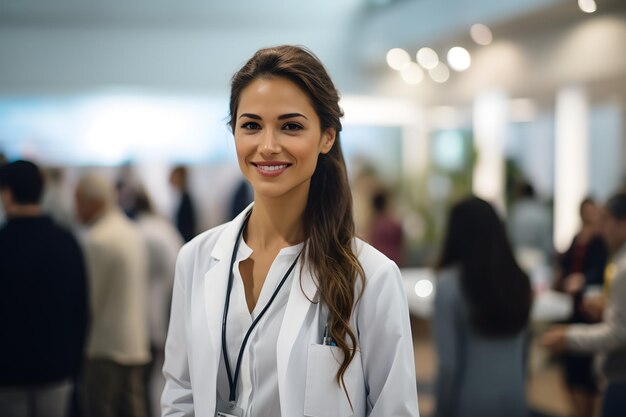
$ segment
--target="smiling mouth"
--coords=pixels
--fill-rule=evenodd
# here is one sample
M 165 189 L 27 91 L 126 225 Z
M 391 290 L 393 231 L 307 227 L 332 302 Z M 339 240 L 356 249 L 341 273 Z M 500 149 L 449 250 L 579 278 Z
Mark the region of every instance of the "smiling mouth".
M 259 169 L 267 172 L 276 171 L 287 168 L 288 167 L 292 165 L 290 163 L 279 161 L 281 162 L 252 162 L 252 166 L 253 165 Z
M 286 169 L 292 165 L 292 164 L 285 162 L 280 161 L 276 161 L 268 162 L 263 161 L 261 162 L 252 162 L 252 164 L 257 170 L 261 175 L 269 177 L 274 177 L 279 175 L 283 173 Z
M 278 171 L 286 168 L 290 165 L 286 164 L 276 165 L 262 165 L 254 164 L 256 167 L 263 171 L 271 172 L 276 171 Z

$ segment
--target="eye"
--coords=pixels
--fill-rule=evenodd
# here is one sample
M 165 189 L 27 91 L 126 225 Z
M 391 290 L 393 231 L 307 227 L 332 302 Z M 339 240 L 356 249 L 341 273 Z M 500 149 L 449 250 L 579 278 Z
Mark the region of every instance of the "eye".
M 286 123 L 283 127 L 283 130 L 292 131 L 297 131 L 303 129 L 303 128 L 300 124 L 293 122 L 288 122 L 290 123 Z
M 261 126 L 256 122 L 255 122 L 249 121 L 251 122 L 246 122 L 241 125 L 241 128 L 247 130 L 257 130 L 261 129 Z

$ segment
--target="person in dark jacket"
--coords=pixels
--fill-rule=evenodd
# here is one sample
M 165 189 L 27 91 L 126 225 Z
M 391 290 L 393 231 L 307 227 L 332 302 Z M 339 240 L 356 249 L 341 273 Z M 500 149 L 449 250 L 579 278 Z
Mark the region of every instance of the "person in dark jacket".
M 595 354 L 597 367 L 605 382 L 601 395 L 601 417 L 626 417 L 626 193 L 616 193 L 606 202 L 602 223 L 602 235 L 610 255 L 604 274 L 604 296 L 594 302 L 587 297 L 583 302 L 583 311 L 593 316 L 597 316 L 600 321 L 592 324 L 575 324 L 554 326 L 543 335 L 541 341 L 542 345 L 554 353 L 566 351 Z
M 556 284 L 556 289 L 571 294 L 573 298 L 573 312 L 568 323 L 594 323 L 585 313 L 583 307 L 583 298 L 586 291 L 594 287 L 601 287 L 603 283 L 603 276 L 608 256 L 608 251 L 600 233 L 600 209 L 591 198 L 585 198 L 580 206 L 580 214 L 582 222 L 582 227 L 580 231 L 574 238 L 569 248 L 560 258 L 560 272 Z M 593 415 L 598 388 L 593 369 L 593 356 L 589 354 L 573 353 L 563 353 L 563 360 L 566 382 L 576 417 L 589 417 Z
M 0 346 L 0 415 L 8 417 L 35 416 L 61 417 L 68 414 L 72 392 L 82 359 L 88 317 L 86 271 L 82 252 L 74 237 L 43 214 L 40 202 L 43 189 L 43 177 L 38 167 L 28 161 L 16 161 L 0 168 L 0 196 L 9 221 L 0 229 L 0 292 L 2 299 L 0 303 L 0 326 L 3 334 Z
M 188 190 L 187 177 L 187 169 L 183 166 L 176 166 L 172 171 L 170 175 L 170 184 L 180 193 L 180 198 L 175 215 L 175 222 L 178 229 L 185 242 L 190 241 L 196 234 L 196 215 L 193 202 Z

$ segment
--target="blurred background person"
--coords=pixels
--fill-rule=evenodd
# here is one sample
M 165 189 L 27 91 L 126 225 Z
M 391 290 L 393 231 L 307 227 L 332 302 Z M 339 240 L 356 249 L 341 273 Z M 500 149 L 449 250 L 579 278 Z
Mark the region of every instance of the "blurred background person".
M 396 263 L 400 267 L 404 266 L 404 242 L 402 226 L 399 220 L 394 217 L 389 207 L 389 194 L 385 189 L 381 189 L 373 195 L 372 200 L 373 217 L 370 229 L 370 244 L 380 251 Z
M 117 194 L 117 204 L 129 218 L 134 219 L 136 215 L 135 209 L 137 194 L 141 188 L 141 183 L 136 174 L 134 165 L 131 161 L 127 161 L 121 165 L 118 171 L 117 178 L 115 182 L 115 186 Z
M 233 193 L 230 208 L 230 219 L 233 219 L 246 208 L 249 204 L 253 202 L 253 191 L 250 185 L 246 179 L 244 178 L 239 180 L 238 184 Z
M 0 287 L 3 299 L 0 305 L 0 327 L 4 335 L 0 349 L 0 415 L 4 417 L 63 417 L 68 415 L 72 393 L 82 360 L 88 315 L 87 304 L 86 271 L 82 253 L 77 241 L 70 233 L 57 225 L 42 210 L 40 202 L 43 190 L 43 176 L 38 167 L 29 161 L 16 161 L 0 168 L 0 196 L 9 220 L 0 230 L 0 250 L 1 264 Z
M 590 323 L 594 321 L 585 312 L 583 306 L 583 297 L 586 291 L 601 287 L 608 254 L 606 246 L 600 233 L 600 209 L 592 199 L 586 197 L 580 205 L 580 213 L 582 224 L 581 230 L 574 238 L 568 250 L 560 256 L 558 276 L 555 285 L 556 289 L 572 295 L 573 311 L 568 323 Z M 564 353 L 563 358 L 566 384 L 570 395 L 574 413 L 578 417 L 591 417 L 594 411 L 597 386 L 592 363 L 592 355 L 577 353 Z
M 76 226 L 71 196 L 68 189 L 65 179 L 64 169 L 60 167 L 50 167 L 44 170 L 45 184 L 45 189 L 42 201 L 43 210 L 59 225 L 71 231 Z
M 605 285 L 608 298 L 602 321 L 595 324 L 575 324 L 567 326 L 556 326 L 543 335 L 542 343 L 554 352 L 566 350 L 574 352 L 596 353 L 603 376 L 606 380 L 606 386 L 603 392 L 601 417 L 622 417 L 626 415 L 626 194 L 620 193 L 610 198 L 606 205 L 606 211 L 603 222 L 602 231 L 607 247 L 612 255 L 605 272 Z
M 143 417 L 147 416 L 143 374 L 145 365 L 150 361 L 149 342 L 147 323 L 148 264 L 146 247 L 139 230 L 116 205 L 116 197 L 113 184 L 103 177 L 93 174 L 80 178 L 76 191 L 76 208 L 79 221 L 88 227 L 84 243 L 88 270 L 92 320 L 87 347 L 87 358 L 84 369 L 84 395 L 87 417 L 113 417 L 124 416 Z
M 470 197 L 453 206 L 448 221 L 447 229 L 437 270 L 438 276 L 434 315 L 436 349 L 437 353 L 436 417 L 517 417 L 525 417 L 529 414 L 525 390 L 525 355 L 528 323 L 532 296 L 529 279 L 516 263 L 504 226 L 492 206 L 480 198 Z
M 149 270 L 148 293 L 148 312 L 150 343 L 152 359 L 146 370 L 146 390 L 149 415 L 155 416 L 160 415 L 160 397 L 165 384 L 164 378 L 161 372 L 164 358 L 164 350 L 175 271 L 176 259 L 183 242 L 179 233 L 169 220 L 155 212 L 152 202 L 145 190 L 139 189 L 135 196 L 135 204 L 133 211 L 136 215 L 136 222 L 147 246 Z
M 538 264 L 545 265 L 552 262 L 553 249 L 552 242 L 552 224 L 549 211 L 542 201 L 536 196 L 534 188 L 530 183 L 522 180 L 516 187 L 514 200 L 507 218 L 507 226 L 510 239 L 517 258 L 521 261 L 531 259 L 528 264 L 524 262 L 530 269 Z
M 178 165 L 172 170 L 170 176 L 170 183 L 178 194 L 175 212 L 175 222 L 178 229 L 185 242 L 190 241 L 196 234 L 196 212 L 192 198 L 188 190 L 188 171 L 186 167 Z
M 369 163 L 360 163 L 363 165 L 358 167 L 351 184 L 353 202 L 356 232 L 358 236 L 367 240 L 371 233 L 371 226 L 373 223 L 373 215 L 372 198 L 377 189 L 381 187 L 381 182 L 375 169 Z

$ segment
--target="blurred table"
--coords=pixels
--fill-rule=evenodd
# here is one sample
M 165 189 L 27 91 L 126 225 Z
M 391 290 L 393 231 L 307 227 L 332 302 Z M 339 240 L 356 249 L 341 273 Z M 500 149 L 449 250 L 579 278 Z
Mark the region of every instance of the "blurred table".
M 431 317 L 433 311 L 436 288 L 436 280 L 433 271 L 428 268 L 403 268 L 401 272 L 404 282 L 410 313 L 416 316 L 427 319 Z M 572 312 L 572 305 L 571 296 L 541 287 L 535 290 L 535 295 L 531 315 L 532 321 L 545 322 L 560 321 L 569 318 Z

